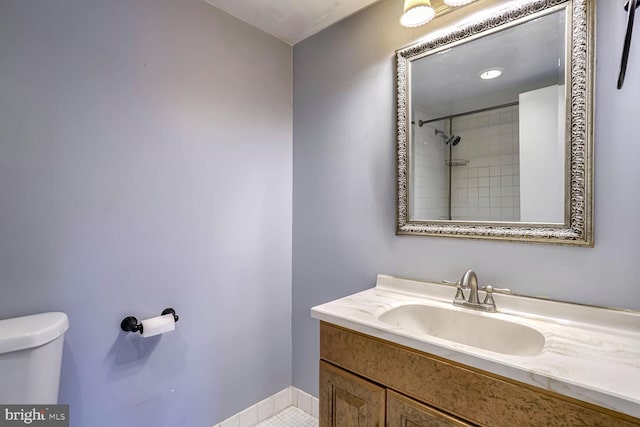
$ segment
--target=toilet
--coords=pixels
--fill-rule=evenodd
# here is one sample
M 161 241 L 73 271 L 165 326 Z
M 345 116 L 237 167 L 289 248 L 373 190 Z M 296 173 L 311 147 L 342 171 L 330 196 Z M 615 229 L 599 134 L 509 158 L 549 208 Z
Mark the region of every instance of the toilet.
M 58 395 L 64 336 L 69 324 L 67 314 L 59 312 L 45 313 L 3 320 L 0 321 L 0 404 L 57 404 Z

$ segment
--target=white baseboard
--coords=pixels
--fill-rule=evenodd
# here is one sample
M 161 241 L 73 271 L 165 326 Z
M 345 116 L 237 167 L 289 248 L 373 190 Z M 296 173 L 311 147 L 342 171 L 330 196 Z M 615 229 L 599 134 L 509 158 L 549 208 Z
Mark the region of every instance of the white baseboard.
M 220 423 L 212 427 L 251 427 L 259 423 L 292 405 L 296 407 L 317 419 L 319 416 L 319 400 L 313 396 L 306 393 L 292 386 L 290 386 L 266 399 L 251 406 Z

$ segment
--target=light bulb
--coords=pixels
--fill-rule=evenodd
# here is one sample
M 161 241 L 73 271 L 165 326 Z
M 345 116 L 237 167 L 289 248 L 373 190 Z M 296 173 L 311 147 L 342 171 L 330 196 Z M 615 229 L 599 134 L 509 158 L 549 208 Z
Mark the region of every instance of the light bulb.
M 401 17 L 400 20 L 401 25 L 408 27 L 416 27 L 424 24 L 432 20 L 435 15 L 435 11 L 431 6 L 430 0 L 405 0 L 404 8 L 404 12 Z
M 465 5 L 474 1 L 476 0 L 444 0 L 444 3 L 449 6 L 452 7 L 457 7 Z

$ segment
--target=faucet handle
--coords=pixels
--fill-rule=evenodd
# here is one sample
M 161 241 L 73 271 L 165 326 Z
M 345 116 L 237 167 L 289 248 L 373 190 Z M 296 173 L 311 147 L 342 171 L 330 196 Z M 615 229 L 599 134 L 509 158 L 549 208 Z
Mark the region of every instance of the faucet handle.
M 506 288 L 496 288 L 491 285 L 485 285 L 487 286 L 481 288 L 481 290 L 483 290 L 488 293 L 493 293 L 493 292 L 497 293 L 506 294 L 511 294 L 511 290 Z
M 482 291 L 483 289 L 486 293 L 485 298 L 483 304 L 487 304 L 495 306 L 495 302 L 493 296 L 493 292 L 504 294 L 510 294 L 511 290 L 510 289 L 502 288 L 495 288 L 491 285 L 485 285 L 487 286 L 481 288 Z
M 455 286 L 460 286 L 460 281 L 454 281 L 442 280 L 441 283 L 444 284 Z
M 461 285 L 461 281 L 454 281 L 442 280 L 441 283 L 453 286 L 456 286 L 457 290 L 454 300 L 459 301 L 464 301 L 465 299 L 462 286 Z

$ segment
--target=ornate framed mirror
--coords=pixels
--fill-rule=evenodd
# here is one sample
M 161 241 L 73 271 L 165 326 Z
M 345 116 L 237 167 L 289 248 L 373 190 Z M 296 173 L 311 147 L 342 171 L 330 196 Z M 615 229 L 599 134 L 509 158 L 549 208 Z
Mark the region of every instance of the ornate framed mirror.
M 593 62 L 594 4 L 592 0 L 529 0 L 510 3 L 482 18 L 434 35 L 396 52 L 397 124 L 397 234 L 474 238 L 584 246 L 593 247 Z

